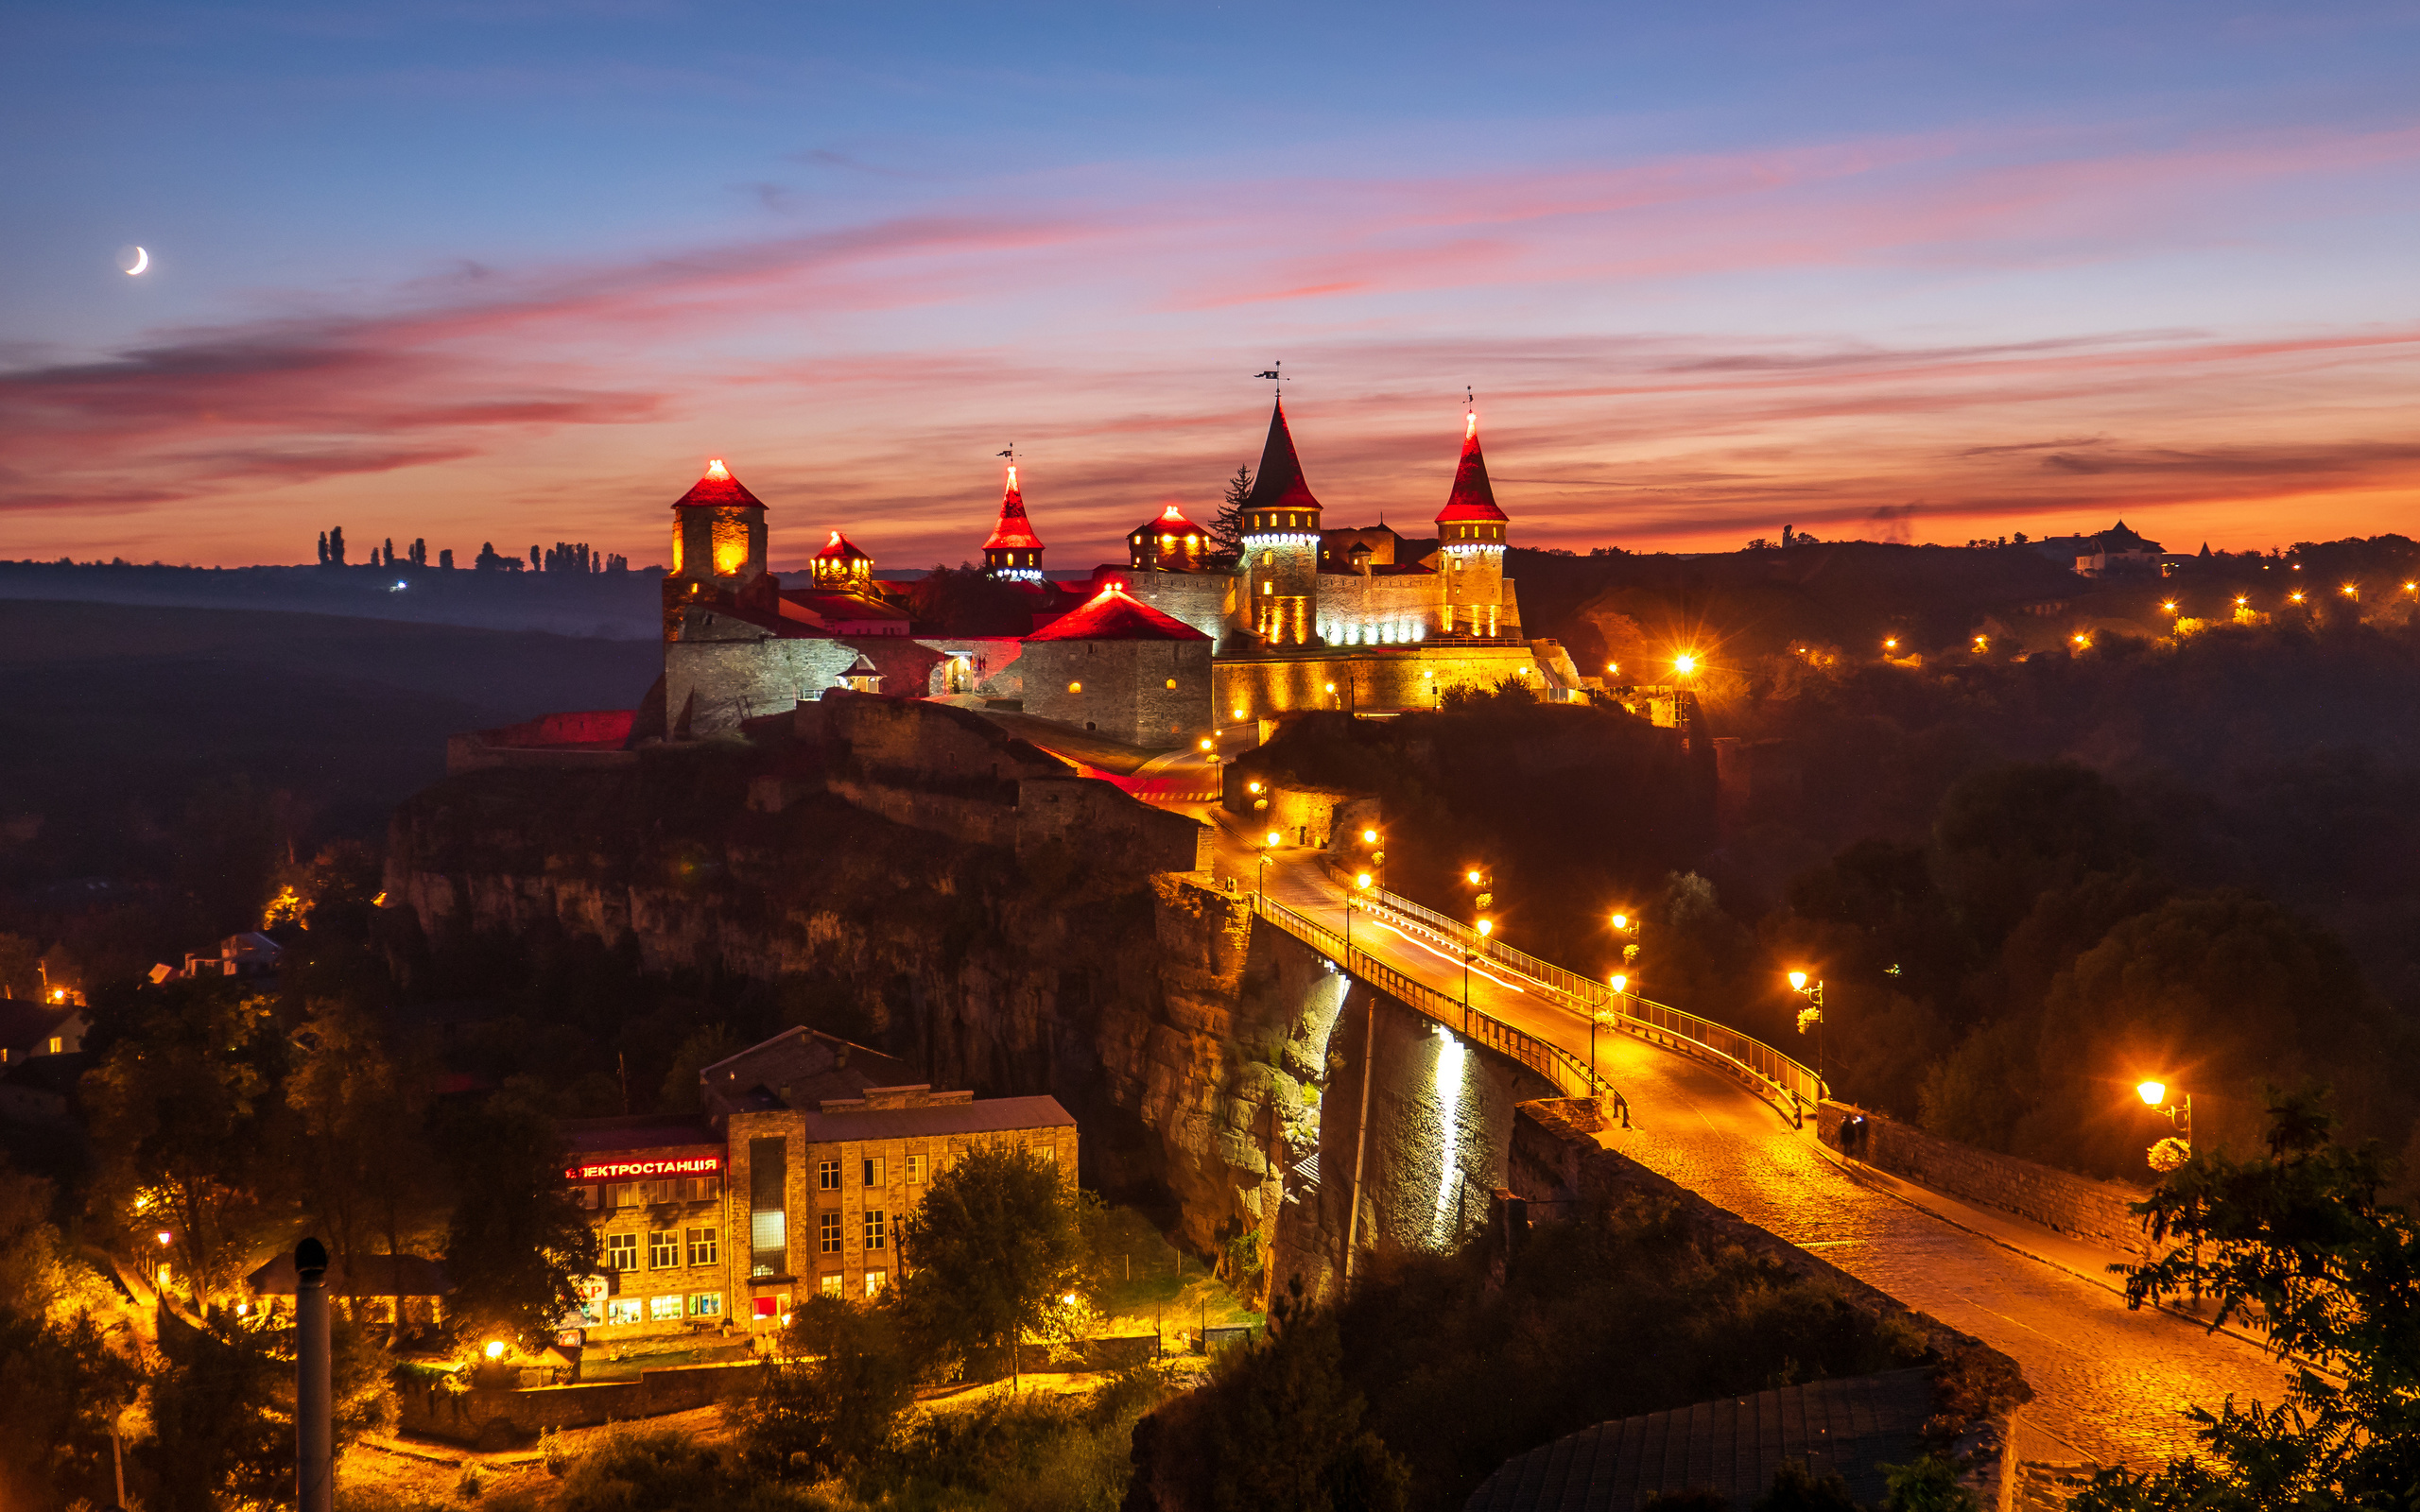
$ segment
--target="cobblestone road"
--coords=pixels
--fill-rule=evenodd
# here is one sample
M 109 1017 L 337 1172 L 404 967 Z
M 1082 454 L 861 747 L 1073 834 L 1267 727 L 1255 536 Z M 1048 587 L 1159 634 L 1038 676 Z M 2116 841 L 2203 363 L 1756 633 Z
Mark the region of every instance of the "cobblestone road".
M 1590 1035 L 1584 1022 L 1515 987 L 1475 979 L 1469 987 L 1474 1005 L 1582 1055 L 1593 1055 L 1634 1108 L 1634 1129 L 1608 1133 L 1604 1143 L 1727 1209 L 2017 1359 L 2036 1392 L 2018 1448 L 2026 1458 L 2146 1462 L 2184 1453 L 2192 1448 L 2187 1405 L 2217 1407 L 2226 1399 L 2279 1400 L 2288 1374 L 2249 1344 L 2164 1314 L 2129 1312 L 2118 1295 L 1858 1181 L 1767 1105 L 1733 1080 L 1702 1064 L 1617 1034 Z M 1270 895 L 1331 925 L 1340 922 L 1341 890 L 1302 851 L 1281 851 L 1266 876 Z M 1356 944 L 1451 996 L 1462 991 L 1460 965 L 1400 936 L 1356 927 Z M 1256 852 L 1230 829 L 1219 837 L 1219 869 L 1251 887 L 1258 879 Z

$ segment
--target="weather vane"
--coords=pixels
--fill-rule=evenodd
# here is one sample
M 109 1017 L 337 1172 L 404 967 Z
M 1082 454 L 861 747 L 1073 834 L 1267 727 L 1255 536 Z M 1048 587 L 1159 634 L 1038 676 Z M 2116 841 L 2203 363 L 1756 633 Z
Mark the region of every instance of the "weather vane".
M 1282 380 L 1281 376 L 1282 361 L 1272 363 L 1270 368 L 1256 374 L 1256 378 L 1279 382 L 1282 393 Z
M 1008 448 L 996 454 L 997 456 L 1009 458 L 1013 467 L 1014 461 L 1014 446 L 1012 441 Z

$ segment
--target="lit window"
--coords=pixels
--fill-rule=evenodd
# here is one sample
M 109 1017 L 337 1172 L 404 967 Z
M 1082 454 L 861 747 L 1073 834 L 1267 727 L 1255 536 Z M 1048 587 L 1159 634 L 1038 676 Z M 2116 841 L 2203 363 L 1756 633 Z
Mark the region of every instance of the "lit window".
M 881 1158 L 869 1158 L 863 1160 L 863 1184 L 870 1188 L 886 1185 L 886 1160 Z
M 654 1297 L 648 1299 L 649 1319 L 653 1321 L 677 1321 L 685 1314 L 684 1297 L 678 1294 Z
M 1056 1146 L 1046 1144 L 1039 1144 L 1031 1147 L 1033 1157 L 1040 1164 L 1056 1166 Z
M 1262 566 L 1273 565 L 1273 550 L 1264 550 L 1262 557 Z
M 820 1290 L 822 1295 L 837 1297 L 843 1296 L 843 1278 L 838 1272 L 823 1274 L 820 1280 Z
M 888 1273 L 886 1269 L 878 1268 L 869 1268 L 865 1274 L 865 1295 L 869 1299 L 878 1297 L 888 1283 Z
M 60 1037 L 50 1037 L 47 1042 L 48 1054 L 56 1056 L 63 1053 L 63 1039 Z
M 608 1268 L 618 1271 L 638 1269 L 638 1236 L 634 1233 L 608 1234 L 606 1244 L 606 1263 Z
M 836 1254 L 841 1251 L 841 1215 L 836 1211 L 825 1211 L 819 1216 L 820 1253 Z
M 687 1263 L 692 1266 L 710 1266 L 718 1263 L 718 1239 L 717 1230 L 710 1227 L 687 1228 L 686 1233 Z
M 607 1321 L 609 1325 L 634 1324 L 643 1321 L 643 1308 L 640 1298 L 612 1298 L 607 1303 Z
M 693 1294 L 689 1298 L 689 1315 L 696 1317 L 720 1317 L 723 1311 L 721 1294 Z
M 1273 595 L 1273 581 L 1263 580 L 1261 592 L 1265 595 Z
M 886 1213 L 877 1210 L 868 1210 L 864 1215 L 864 1247 L 869 1250 L 878 1250 L 886 1247 Z
M 1067 690 L 1070 694 L 1080 694 L 1082 690 L 1082 685 L 1080 681 L 1071 681 Z
M 1178 685 L 1177 679 L 1172 678 L 1166 680 L 1165 686 L 1167 690 L 1173 691 L 1177 689 Z
M 840 1185 L 839 1162 L 837 1159 L 820 1161 L 818 1185 L 821 1190 L 838 1190 Z
M 911 1154 L 906 1157 L 906 1179 L 908 1184 L 922 1184 L 925 1182 L 927 1168 L 927 1157 L 920 1154 Z
M 654 1269 L 674 1268 L 681 1264 L 680 1234 L 675 1230 L 652 1230 L 649 1235 L 649 1266 Z

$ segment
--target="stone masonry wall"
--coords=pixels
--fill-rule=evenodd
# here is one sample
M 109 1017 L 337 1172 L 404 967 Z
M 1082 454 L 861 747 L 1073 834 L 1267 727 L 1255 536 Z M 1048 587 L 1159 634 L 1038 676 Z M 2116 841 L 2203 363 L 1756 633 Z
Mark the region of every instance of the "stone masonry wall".
M 1211 727 L 1211 644 L 1204 641 L 1045 640 L 1028 644 L 1023 655 L 1023 712 L 1097 732 L 1128 744 L 1154 749 L 1182 746 Z
M 1878 1114 L 1832 1101 L 1819 1108 L 1819 1130 L 1824 1144 L 1878 1168 L 1938 1192 L 2005 1211 L 2125 1254 L 2149 1255 L 2143 1221 L 2128 1210 L 2147 1195 L 2145 1189 L 2083 1177 L 2011 1156 L 1986 1151 L 1943 1139 Z M 1850 1148 L 1841 1143 L 1843 1122 L 1856 1115 L 1866 1119 L 1862 1134 Z
M 1218 661 L 1212 667 L 1219 722 L 1266 718 L 1287 712 L 1324 709 L 1416 709 L 1436 707 L 1443 692 L 1459 685 L 1491 690 L 1507 681 L 1525 682 L 1541 690 L 1547 681 L 1530 649 L 1519 644 L 1485 644 L 1444 647 L 1366 647 L 1334 652 Z

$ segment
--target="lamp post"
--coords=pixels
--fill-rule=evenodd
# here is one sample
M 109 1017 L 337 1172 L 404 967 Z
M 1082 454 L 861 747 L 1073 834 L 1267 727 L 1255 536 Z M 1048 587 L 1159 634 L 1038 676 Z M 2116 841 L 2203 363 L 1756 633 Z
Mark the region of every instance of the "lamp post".
M 1824 1028 L 1823 994 L 1824 983 L 1819 979 L 1810 979 L 1808 973 L 1802 971 L 1792 971 L 1787 974 L 1790 988 L 1808 999 L 1810 1006 L 1798 1014 L 1797 1030 L 1803 1036 L 1810 1022 L 1816 1027 L 1818 1040 L 1818 1085 L 1819 1096 L 1827 1090 Z
M 1282 840 L 1281 832 L 1271 831 L 1266 834 L 1265 843 L 1258 857 L 1259 865 L 1258 891 L 1262 902 L 1266 902 L 1266 879 L 1270 857 L 1270 853 Z
M 1352 946 L 1350 935 L 1351 917 L 1356 902 L 1356 893 L 1366 893 L 1373 882 L 1370 872 L 1364 871 L 1357 874 L 1355 880 L 1355 891 L 1347 894 L 1345 900 L 1344 933 L 1346 966 L 1350 970 L 1352 959 Z
M 2177 1130 L 2189 1159 L 2193 1149 L 2192 1125 L 2192 1101 L 2189 1091 L 2173 1101 L 2169 1098 L 2169 1089 L 2165 1083 L 2147 1079 L 2135 1089 L 2144 1104 L 2166 1117 Z M 2197 1308 L 2201 1297 L 2198 1277 L 2198 1236 L 2191 1245 L 2190 1253 L 2197 1275 L 2190 1294 Z
M 1465 1032 L 1467 1035 L 1470 1008 L 1470 968 L 1476 953 L 1474 948 L 1466 946 L 1463 951 L 1463 1005 L 1465 1011 Z M 1492 920 L 1483 917 L 1475 921 L 1475 930 L 1482 942 L 1492 935 Z

